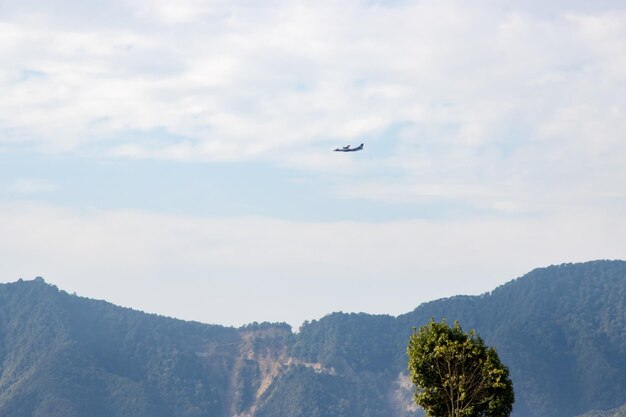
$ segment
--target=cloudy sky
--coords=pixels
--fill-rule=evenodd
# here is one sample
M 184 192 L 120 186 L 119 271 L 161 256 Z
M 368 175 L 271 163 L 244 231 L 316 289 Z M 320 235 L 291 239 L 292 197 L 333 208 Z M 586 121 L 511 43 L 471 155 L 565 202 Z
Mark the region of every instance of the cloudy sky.
M 9 0 L 0 2 L 0 281 L 39 276 L 67 291 L 155 313 L 212 323 L 239 325 L 253 321 L 285 321 L 295 326 L 334 311 L 400 314 L 437 297 L 482 293 L 540 266 L 597 259 L 626 259 L 626 11 L 624 1 L 386 0 L 302 1 L 192 0 Z M 363 153 L 331 153 L 335 146 L 366 144 Z

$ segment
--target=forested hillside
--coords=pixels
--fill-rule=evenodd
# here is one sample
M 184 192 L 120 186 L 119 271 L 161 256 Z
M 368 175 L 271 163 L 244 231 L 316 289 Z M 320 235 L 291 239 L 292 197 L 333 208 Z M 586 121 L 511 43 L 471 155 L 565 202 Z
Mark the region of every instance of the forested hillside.
M 65 293 L 39 279 L 0 285 L 0 416 L 73 417 L 197 417 L 312 417 L 405 417 L 421 415 L 411 402 L 411 387 L 405 375 L 406 362 L 405 351 L 409 333 L 432 318 L 459 321 L 465 329 L 475 328 L 487 343 L 496 347 L 504 364 L 509 366 L 516 393 L 514 417 L 571 417 L 595 410 L 615 409 L 626 402 L 626 261 L 597 261 L 538 269 L 481 296 L 460 296 L 429 302 L 402 316 L 333 313 L 318 321 L 306 322 L 296 334 L 286 324 L 255 324 L 236 329 L 177 320 L 151 315 Z

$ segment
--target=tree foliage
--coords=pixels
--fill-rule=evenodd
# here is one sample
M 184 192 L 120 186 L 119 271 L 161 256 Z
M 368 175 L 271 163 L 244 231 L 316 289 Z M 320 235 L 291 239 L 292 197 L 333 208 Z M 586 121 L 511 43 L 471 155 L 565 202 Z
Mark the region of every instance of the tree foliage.
M 411 379 L 416 386 L 415 400 L 418 405 L 422 406 L 430 417 L 506 417 L 510 415 L 514 398 L 513 388 L 508 369 L 500 361 L 495 349 L 487 346 L 474 330 L 464 333 L 459 323 L 455 322 L 453 326 L 448 326 L 444 319 L 441 323 L 431 320 L 428 324 L 413 332 L 407 350 L 409 361 L 408 365 Z
M 597 261 L 580 264 L 567 264 L 538 269 L 481 296 L 458 296 L 422 304 L 412 312 L 397 317 L 336 313 L 303 325 L 298 333 L 291 333 L 288 325 L 259 323 L 236 329 L 181 321 L 146 314 L 65 293 L 39 279 L 0 285 L 0 416 L 27 417 L 224 417 L 251 412 L 253 404 L 255 417 L 420 417 L 423 411 L 408 408 L 411 392 L 399 375 L 406 367 L 406 345 L 415 323 L 427 323 L 431 317 L 459 318 L 466 329 L 474 328 L 490 344 L 497 347 L 498 355 L 507 366 L 515 386 L 515 410 L 510 416 L 539 417 L 572 417 L 593 410 L 610 410 L 626 402 L 626 261 Z M 269 381 L 268 370 L 288 359 L 292 365 L 279 371 L 260 398 L 259 387 Z M 597 411 L 584 417 L 618 417 L 612 413 Z

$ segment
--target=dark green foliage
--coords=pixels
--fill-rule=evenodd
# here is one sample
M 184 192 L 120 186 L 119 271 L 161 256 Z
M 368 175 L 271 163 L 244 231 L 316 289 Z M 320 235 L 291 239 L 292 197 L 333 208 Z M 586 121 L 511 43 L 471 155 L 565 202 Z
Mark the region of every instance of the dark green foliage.
M 211 345 L 226 345 L 239 341 L 238 333 L 233 329 L 179 321 L 120 308 L 107 303 L 72 296 L 40 281 L 2 285 L 0 292 L 0 343 L 2 347 L 2 372 L 0 376 L 0 416 L 34 416 L 51 417 L 180 416 L 191 417 L 221 414 L 228 390 L 229 362 L 223 358 L 199 355 Z
M 272 386 L 270 390 L 260 399 L 260 406 L 254 417 L 375 417 L 389 417 L 389 411 L 387 400 L 384 396 L 385 389 L 380 382 L 373 378 L 356 378 L 348 376 L 342 376 L 321 372 L 302 366 L 294 366 Z
M 481 338 L 473 330 L 465 334 L 457 321 L 451 328 L 445 321 L 439 323 L 433 320 L 414 332 L 410 338 L 407 353 L 409 357 L 408 365 L 412 381 L 416 386 L 415 401 L 426 410 L 428 417 L 509 417 L 514 399 L 513 389 L 508 370 L 500 361 L 495 349 L 486 346 Z
M 347 369 L 358 371 L 364 371 L 381 372 L 390 369 L 390 365 L 399 357 L 398 352 L 404 351 L 404 343 L 394 343 L 396 321 L 394 317 L 385 315 L 378 315 L 333 313 L 319 320 L 303 324 L 291 351 L 293 355 L 309 362 L 318 362 L 327 367 L 331 367 L 338 370 Z
M 567 264 L 539 269 L 504 285 L 485 295 L 473 297 L 455 297 L 424 304 L 409 314 L 398 317 L 405 329 L 428 322 L 432 317 L 462 321 L 466 327 L 477 329 L 488 344 L 496 347 L 502 360 L 509 368 L 516 393 L 514 416 L 535 417 L 571 417 L 592 409 L 610 409 L 626 403 L 626 261 L 595 261 L 582 264 Z M 404 337 L 409 338 L 408 329 Z
M 253 405 L 256 399 L 256 392 L 259 387 L 259 382 L 260 374 L 258 362 L 252 360 L 244 359 L 237 373 L 233 390 L 233 410 L 235 414 L 240 414 Z
M 257 323 L 237 329 L 181 321 L 147 314 L 67 294 L 39 280 L 0 285 L 0 417 L 230 417 L 256 409 L 255 417 L 311 415 L 322 417 L 416 417 L 420 412 L 408 408 L 411 387 L 401 388 L 399 374 L 406 369 L 405 347 L 412 328 L 428 322 L 432 317 L 461 321 L 466 327 L 476 329 L 488 345 L 496 347 L 501 360 L 509 367 L 516 394 L 514 417 L 572 417 L 593 410 L 610 410 L 626 403 L 626 261 L 599 261 L 582 264 L 557 266 L 537 270 L 481 296 L 459 296 L 424 304 L 410 313 L 397 317 L 336 313 L 304 325 L 296 335 L 284 324 Z

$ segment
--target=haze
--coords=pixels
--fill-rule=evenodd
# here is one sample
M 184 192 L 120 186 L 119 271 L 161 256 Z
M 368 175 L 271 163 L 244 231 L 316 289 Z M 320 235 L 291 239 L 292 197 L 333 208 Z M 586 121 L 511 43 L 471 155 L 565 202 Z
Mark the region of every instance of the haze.
M 184 0 L 32 1 L 0 3 L 0 225 L 1 281 L 41 276 L 64 290 L 155 313 L 212 323 L 239 325 L 254 321 L 286 321 L 293 325 L 339 310 L 399 314 L 433 298 L 485 292 L 538 266 L 595 259 L 625 258 L 626 185 L 626 4 L 616 1 L 451 1 L 269 1 L 265 2 Z M 343 154 L 331 149 L 365 142 L 365 151 Z

